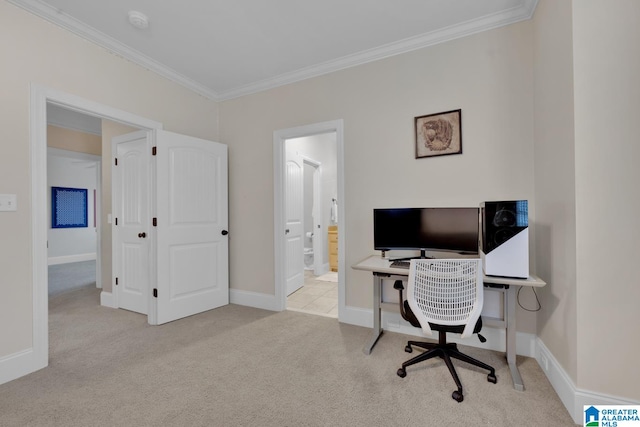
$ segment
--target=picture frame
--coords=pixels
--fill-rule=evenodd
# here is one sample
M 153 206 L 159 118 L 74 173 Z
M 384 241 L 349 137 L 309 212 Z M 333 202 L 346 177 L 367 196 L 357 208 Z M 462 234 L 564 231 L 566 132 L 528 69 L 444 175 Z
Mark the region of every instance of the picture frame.
M 421 158 L 457 154 L 462 154 L 461 115 L 461 109 L 415 117 L 415 159 Z
M 88 218 L 87 189 L 85 189 L 51 186 L 51 205 L 52 221 L 51 228 L 84 228 L 88 227 Z

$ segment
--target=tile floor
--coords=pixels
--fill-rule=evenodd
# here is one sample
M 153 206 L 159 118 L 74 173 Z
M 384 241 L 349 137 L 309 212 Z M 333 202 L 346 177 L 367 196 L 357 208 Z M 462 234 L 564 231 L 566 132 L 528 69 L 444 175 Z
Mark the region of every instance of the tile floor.
M 305 279 L 304 286 L 287 297 L 287 309 L 294 311 L 298 311 L 313 314 L 336 318 L 338 317 L 338 283 L 318 280 L 311 270 L 305 270 Z

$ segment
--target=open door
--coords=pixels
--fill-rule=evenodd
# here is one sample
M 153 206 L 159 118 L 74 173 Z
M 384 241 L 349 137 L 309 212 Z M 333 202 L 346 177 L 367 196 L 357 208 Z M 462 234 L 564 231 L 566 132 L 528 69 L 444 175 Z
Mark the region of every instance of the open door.
M 118 307 L 149 315 L 149 324 L 161 324 L 229 304 L 228 263 L 228 204 L 227 147 L 222 144 L 160 130 L 136 132 L 113 139 L 114 167 L 114 228 L 114 275 L 116 279 Z
M 285 206 L 286 214 L 285 237 L 285 260 L 286 282 L 286 294 L 289 295 L 299 289 L 304 285 L 304 243 L 303 239 L 304 231 L 304 226 L 303 221 L 304 215 L 303 192 L 303 160 L 301 155 L 296 152 L 290 152 L 287 149 L 286 162 L 285 191 Z
M 226 145 L 164 131 L 155 131 L 157 152 L 155 163 L 156 167 L 157 251 L 157 291 L 153 291 L 157 297 L 157 325 L 229 304 L 228 261 L 228 192 L 227 149 Z
M 139 131 L 112 138 L 112 210 L 113 215 L 112 226 L 112 254 L 114 278 L 113 285 L 118 307 L 124 309 L 147 315 L 149 311 L 150 287 L 150 233 L 151 218 L 150 205 L 151 201 L 150 172 L 150 144 L 148 131 Z

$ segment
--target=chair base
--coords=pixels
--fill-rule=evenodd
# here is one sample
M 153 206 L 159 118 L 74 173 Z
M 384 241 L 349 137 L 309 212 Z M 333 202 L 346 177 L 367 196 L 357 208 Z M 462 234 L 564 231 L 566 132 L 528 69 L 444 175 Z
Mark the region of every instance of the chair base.
M 433 343 L 414 341 L 408 341 L 405 351 L 409 353 L 413 351 L 413 347 L 425 348 L 425 352 L 403 363 L 401 368 L 397 370 L 397 375 L 403 378 L 406 376 L 406 367 L 438 356 L 444 360 L 456 384 L 457 388 L 452 394 L 452 398 L 459 402 L 463 402 L 463 389 L 459 378 L 451 360 L 453 358 L 460 360 L 481 368 L 488 370 L 487 381 L 491 382 L 495 384 L 497 381 L 494 368 L 487 364 L 460 352 L 455 343 L 446 343 L 446 332 L 439 330 L 439 343 Z

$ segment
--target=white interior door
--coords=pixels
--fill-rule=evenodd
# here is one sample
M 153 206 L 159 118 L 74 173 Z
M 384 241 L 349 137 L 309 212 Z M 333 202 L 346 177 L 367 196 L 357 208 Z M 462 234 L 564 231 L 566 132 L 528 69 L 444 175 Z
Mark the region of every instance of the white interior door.
M 303 236 L 304 232 L 303 219 L 304 215 L 303 194 L 304 177 L 303 172 L 303 160 L 300 155 L 292 150 L 287 150 L 286 160 L 285 187 L 285 207 L 286 213 L 285 236 L 285 271 L 287 295 L 289 295 L 304 285 L 304 245 Z
M 229 304 L 228 256 L 228 192 L 227 149 L 226 145 L 163 131 L 154 131 L 157 154 L 154 158 L 156 171 L 156 207 L 157 227 L 155 227 L 157 239 L 157 290 L 156 321 L 160 324 Z
M 149 284 L 150 250 L 149 227 L 151 219 L 150 210 L 150 147 L 146 131 L 141 131 L 113 138 L 112 143 L 112 210 L 113 250 L 114 292 L 117 296 L 118 307 L 144 314 L 149 313 Z
M 314 236 L 313 240 L 314 260 L 314 275 L 318 276 L 324 273 L 323 268 L 323 262 L 324 246 L 323 244 L 324 236 L 322 232 L 322 224 L 321 173 L 320 165 L 319 164 L 315 166 L 313 177 L 313 228 Z

